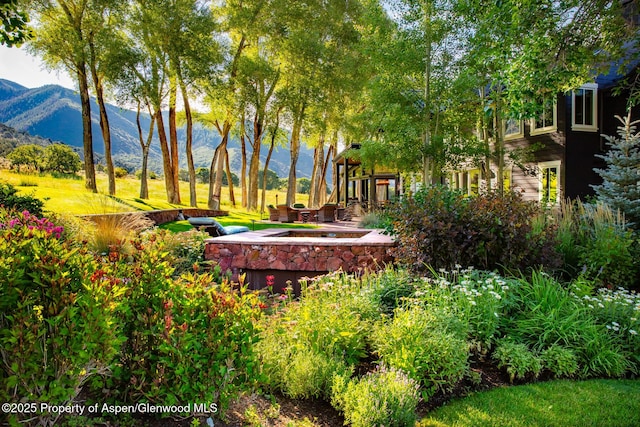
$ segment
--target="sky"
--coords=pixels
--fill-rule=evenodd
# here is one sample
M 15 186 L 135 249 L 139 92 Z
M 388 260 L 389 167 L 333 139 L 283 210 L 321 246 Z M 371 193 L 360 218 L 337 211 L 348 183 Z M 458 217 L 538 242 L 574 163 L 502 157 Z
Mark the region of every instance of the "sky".
M 75 89 L 75 85 L 73 80 L 69 76 L 62 72 L 50 72 L 45 70 L 40 60 L 28 54 L 24 48 L 10 48 L 0 44 L 0 78 L 12 81 L 22 85 L 28 88 L 34 88 L 49 84 L 56 84 L 71 89 Z

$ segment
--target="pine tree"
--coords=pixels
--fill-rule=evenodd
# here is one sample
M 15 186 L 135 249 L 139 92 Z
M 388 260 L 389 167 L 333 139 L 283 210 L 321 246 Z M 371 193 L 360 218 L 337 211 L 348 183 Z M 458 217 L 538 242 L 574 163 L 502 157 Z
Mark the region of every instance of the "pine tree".
M 626 117 L 614 116 L 623 124 L 618 127 L 618 137 L 604 135 L 611 149 L 605 154 L 596 156 L 605 160 L 607 165 L 606 169 L 594 169 L 603 179 L 603 183 L 593 187 L 599 200 L 608 205 L 614 210 L 618 210 L 624 214 L 628 224 L 637 229 L 640 228 L 640 132 L 636 132 L 636 126 L 640 120 L 631 121 L 631 111 Z

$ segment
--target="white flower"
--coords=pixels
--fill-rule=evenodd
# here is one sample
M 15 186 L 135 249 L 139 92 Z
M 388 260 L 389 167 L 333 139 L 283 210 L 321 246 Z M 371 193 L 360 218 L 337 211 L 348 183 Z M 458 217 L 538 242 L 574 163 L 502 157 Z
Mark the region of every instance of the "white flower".
M 630 329 L 629 332 L 631 335 L 636 335 L 638 334 L 637 331 L 636 331 L 632 329 Z
M 598 303 L 598 307 L 600 308 L 604 308 L 604 305 L 602 303 Z
M 611 326 L 610 325 L 606 325 L 606 328 L 610 330 L 611 330 Z
M 476 301 L 474 300 L 469 300 L 470 304 L 474 306 L 476 305 Z

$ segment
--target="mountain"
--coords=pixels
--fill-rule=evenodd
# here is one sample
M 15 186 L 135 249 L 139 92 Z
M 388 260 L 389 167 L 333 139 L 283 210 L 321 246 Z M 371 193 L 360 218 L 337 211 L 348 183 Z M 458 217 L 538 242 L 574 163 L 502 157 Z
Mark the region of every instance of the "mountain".
M 30 89 L 11 81 L 0 79 L 0 122 L 18 130 L 47 139 L 63 142 L 73 147 L 83 148 L 80 98 L 78 92 L 55 85 L 48 85 L 37 88 Z M 141 153 L 136 122 L 136 112 L 108 104 L 107 109 L 112 137 L 112 151 L 115 164 L 131 171 L 141 168 Z M 209 167 L 220 138 L 216 131 L 195 124 L 193 135 L 193 154 L 196 167 Z M 101 159 L 104 152 L 104 143 L 100 129 L 98 107 L 93 97 L 91 105 L 93 141 L 97 159 Z M 274 151 L 269 167 L 281 177 L 288 176 L 290 162 L 289 151 L 283 148 Z M 296 170 L 298 177 L 310 177 L 313 165 L 313 151 L 302 147 Z M 238 139 L 232 138 L 228 145 L 231 168 L 235 173 L 239 173 L 241 161 L 240 146 Z M 150 156 L 150 168 L 161 173 L 162 165 L 161 155 L 157 136 L 154 135 Z M 178 133 L 181 168 L 187 169 L 184 153 L 185 131 L 182 127 Z M 146 114 L 141 116 L 143 132 L 149 129 L 150 117 Z M 266 157 L 266 146 L 261 153 L 262 162 Z M 251 150 L 247 148 L 249 157 Z

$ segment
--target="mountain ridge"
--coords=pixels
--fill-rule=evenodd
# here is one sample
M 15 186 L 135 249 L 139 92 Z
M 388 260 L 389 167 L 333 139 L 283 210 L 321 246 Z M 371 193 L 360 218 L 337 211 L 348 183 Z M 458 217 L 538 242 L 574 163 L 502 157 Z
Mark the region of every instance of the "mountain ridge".
M 0 122 L 19 131 L 53 141 L 59 141 L 76 148 L 81 149 L 83 145 L 80 96 L 77 92 L 57 85 L 47 85 L 36 88 L 28 88 L 8 80 L 0 79 Z M 136 121 L 136 112 L 107 103 L 107 109 L 112 137 L 112 152 L 115 164 L 131 171 L 139 169 L 141 164 L 141 152 Z M 215 150 L 220 141 L 220 137 L 216 131 L 195 124 L 194 129 L 193 153 L 196 167 L 209 167 Z M 92 96 L 91 104 L 93 142 L 97 160 L 101 159 L 104 153 L 104 145 L 99 123 L 98 105 Z M 274 151 L 269 167 L 281 177 L 287 177 L 289 170 L 290 161 L 289 150 L 281 148 Z M 301 151 L 296 170 L 298 177 L 310 177 L 313 164 L 313 152 L 305 147 Z M 240 154 L 240 144 L 237 138 L 233 137 L 228 144 L 231 168 L 235 173 L 239 173 L 241 161 Z M 149 158 L 150 169 L 162 173 L 162 160 L 156 130 Z M 181 126 L 178 133 L 180 160 L 180 169 L 186 169 L 185 146 L 185 129 Z M 141 124 L 144 131 L 148 130 L 150 121 L 148 114 L 141 114 Z M 261 161 L 263 165 L 267 150 L 261 149 Z M 248 156 L 252 150 L 247 146 Z

